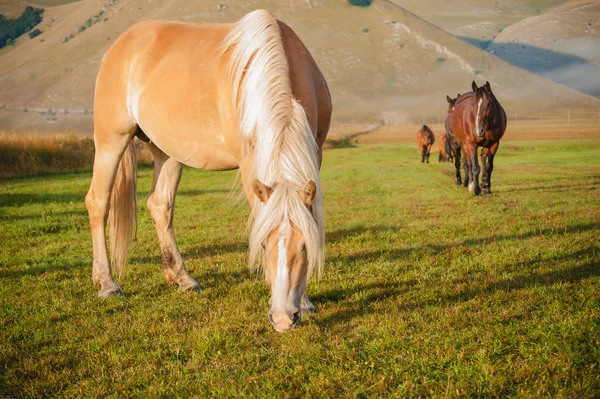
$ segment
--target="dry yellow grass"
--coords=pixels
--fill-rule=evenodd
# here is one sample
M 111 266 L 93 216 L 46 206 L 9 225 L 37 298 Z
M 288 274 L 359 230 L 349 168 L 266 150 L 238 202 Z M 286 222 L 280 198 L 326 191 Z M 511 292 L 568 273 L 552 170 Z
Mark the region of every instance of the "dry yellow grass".
M 93 140 L 91 136 L 67 131 L 53 134 L 33 132 L 0 132 L 0 178 L 5 178 L 88 170 L 92 168 L 94 151 Z M 349 147 L 359 144 L 394 143 L 414 142 L 420 125 L 408 125 L 401 126 L 347 125 L 332 126 L 325 149 Z M 600 138 L 600 124 L 591 124 L 569 125 L 565 123 L 541 124 L 535 120 L 510 124 L 503 139 L 519 140 L 528 139 L 569 139 Z M 151 153 L 144 144 L 136 139 L 138 165 L 152 165 L 153 161 Z M 437 138 L 445 132 L 443 124 L 429 124 Z M 434 145 L 433 152 L 437 152 L 437 145 Z
M 64 132 L 51 134 L 15 132 L 0 132 L 0 178 L 19 177 L 35 175 L 87 170 L 92 168 L 94 153 L 93 137 L 72 132 Z M 136 140 L 138 152 L 138 164 L 152 164 L 152 157 L 149 151 Z

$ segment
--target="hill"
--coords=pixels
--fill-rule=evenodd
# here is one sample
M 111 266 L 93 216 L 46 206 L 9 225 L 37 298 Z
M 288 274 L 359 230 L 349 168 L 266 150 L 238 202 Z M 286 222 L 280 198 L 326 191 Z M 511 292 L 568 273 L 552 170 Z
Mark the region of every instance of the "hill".
M 444 116 L 446 107 L 445 95 L 469 90 L 472 79 L 482 83 L 488 80 L 508 112 L 532 115 L 566 106 L 573 108 L 600 106 L 600 101 L 544 79 L 511 65 L 420 18 L 403 8 L 386 0 L 377 0 L 368 8 L 350 6 L 345 0 L 308 0 L 302 1 L 248 0 L 243 3 L 221 0 L 194 2 L 175 0 L 160 4 L 143 0 L 85 0 L 48 8 L 41 26 L 43 34 L 32 40 L 20 38 L 15 47 L 0 54 L 0 91 L 4 94 L 0 106 L 0 127 L 35 128 L 47 130 L 58 130 L 73 127 L 77 130 L 91 131 L 91 111 L 95 76 L 104 53 L 117 36 L 135 22 L 148 19 L 180 20 L 190 22 L 232 22 L 253 9 L 265 8 L 290 25 L 299 35 L 313 54 L 330 85 L 334 103 L 334 122 L 363 121 L 397 123 L 435 121 Z
M 593 0 L 574 0 L 549 10 L 542 14 L 525 19 L 504 29 L 487 48 L 489 52 L 511 63 L 559 83 L 600 98 L 600 2 Z
M 396 4 L 443 29 L 459 37 L 485 42 L 493 40 L 496 35 L 508 26 L 519 22 L 526 18 L 538 15 L 553 6 L 563 3 L 568 0 L 505 0 L 501 1 L 493 0 L 458 0 L 447 2 L 442 2 L 434 0 L 391 0 Z

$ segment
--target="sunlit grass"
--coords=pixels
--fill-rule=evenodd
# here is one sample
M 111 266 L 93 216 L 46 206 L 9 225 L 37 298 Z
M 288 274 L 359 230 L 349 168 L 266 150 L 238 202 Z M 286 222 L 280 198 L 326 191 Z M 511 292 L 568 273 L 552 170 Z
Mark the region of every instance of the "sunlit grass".
M 236 172 L 216 173 L 185 169 L 177 201 L 175 225 L 186 266 L 204 289 L 200 294 L 181 294 L 166 285 L 161 272 L 159 247 L 145 203 L 151 182 L 151 168 L 139 170 L 140 222 L 127 273 L 121 283 L 126 297 L 98 300 L 91 279 L 91 243 L 83 199 L 91 179 L 88 172 L 0 181 L 0 305 L 0 396 L 15 397 L 238 397 L 242 396 L 325 397 L 466 397 L 594 397 L 600 391 L 600 312 L 600 178 L 599 139 L 504 141 L 496 160 L 491 196 L 473 197 L 464 189 L 454 186 L 450 164 L 421 164 L 413 143 L 363 145 L 326 151 L 322 172 L 326 211 L 327 259 L 323 280 L 310 282 L 308 292 L 319 312 L 304 317 L 301 327 L 282 335 L 274 332 L 267 321 L 268 291 L 263 281 L 247 272 L 246 223 L 249 207 L 229 196 Z

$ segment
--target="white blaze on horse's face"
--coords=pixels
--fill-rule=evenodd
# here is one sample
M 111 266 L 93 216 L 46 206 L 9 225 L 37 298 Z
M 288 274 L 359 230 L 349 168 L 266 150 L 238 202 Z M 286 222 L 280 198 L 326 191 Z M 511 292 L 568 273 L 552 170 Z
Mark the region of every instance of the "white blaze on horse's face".
M 482 96 L 478 101 L 477 105 L 476 124 L 475 131 L 474 133 L 476 137 L 483 137 L 484 133 L 484 130 L 482 126 L 481 119 L 481 112 L 483 100 Z
M 276 331 L 282 332 L 299 325 L 301 318 L 301 300 L 306 288 L 308 276 L 308 263 L 303 233 L 289 220 L 284 219 L 279 227 L 270 233 L 265 243 L 266 261 L 266 279 L 271 289 L 271 307 L 268 314 L 269 320 Z M 310 180 L 298 194 L 305 205 L 309 207 L 316 193 L 316 184 Z M 254 184 L 255 193 L 261 201 L 266 202 L 277 187 L 272 189 L 256 180 Z

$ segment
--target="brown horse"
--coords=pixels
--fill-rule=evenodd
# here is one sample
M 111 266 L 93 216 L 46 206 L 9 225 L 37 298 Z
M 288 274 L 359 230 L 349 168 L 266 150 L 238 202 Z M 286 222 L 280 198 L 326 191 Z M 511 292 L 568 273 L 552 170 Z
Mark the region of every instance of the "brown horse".
M 435 141 L 435 136 L 431 129 L 427 125 L 423 125 L 423 126 L 418 132 L 416 137 L 417 139 L 417 144 L 422 156 L 422 163 L 426 161 L 429 163 L 430 153 L 431 148 Z
M 456 137 L 453 133 L 450 124 L 450 117 L 454 109 L 456 102 L 460 97 L 461 95 L 457 93 L 457 97 L 453 99 L 448 96 L 447 97 L 448 104 L 447 117 L 445 122 L 445 126 L 447 139 L 445 143 L 446 145 L 444 152 L 449 155 L 448 156 L 454 163 L 456 169 L 455 178 L 455 183 L 459 186 L 462 182 L 460 171 L 461 161 L 462 146 L 460 141 Z
M 449 150 L 448 135 L 447 133 L 446 133 L 439 137 L 438 143 L 439 151 L 438 162 L 452 162 L 452 153 L 447 150 Z
M 482 191 L 487 194 L 491 193 L 491 177 L 494 157 L 498 149 L 500 140 L 504 134 L 507 124 L 506 113 L 492 92 L 489 82 L 479 88 L 473 80 L 471 93 L 465 93 L 458 99 L 450 116 L 450 124 L 452 132 L 461 142 L 465 158 L 465 176 L 464 185 L 469 187 L 469 191 L 477 195 Z M 477 147 L 483 147 L 481 154 L 483 170 L 481 189 L 479 185 L 479 178 L 480 168 L 477 155 Z
M 319 173 L 323 146 L 329 129 L 332 107 L 327 84 L 310 53 L 292 29 L 264 10 L 250 12 L 235 24 L 195 24 L 161 21 L 147 21 L 136 24 L 120 36 L 105 55 L 97 77 L 94 104 L 94 129 L 95 155 L 92 181 L 86 200 L 92 233 L 93 251 L 92 277 L 101 297 L 122 294 L 111 271 L 123 269 L 137 213 L 136 196 L 136 166 L 132 140 L 136 136 L 149 144 L 154 157 L 154 177 L 147 204 L 158 235 L 163 261 L 165 280 L 185 291 L 199 291 L 199 285 L 187 272 L 175 239 L 173 224 L 175 197 L 184 165 L 214 171 L 240 169 L 241 183 L 252 209 L 249 248 L 249 265 L 263 270 L 271 291 L 268 319 L 277 332 L 284 331 L 299 323 L 302 311 L 311 310 L 312 305 L 306 296 L 307 279 L 313 270 L 320 272 L 324 262 L 324 227 L 322 197 Z M 110 209 L 111 263 L 108 258 L 105 231 Z

